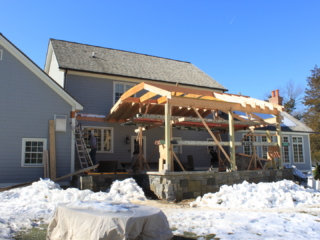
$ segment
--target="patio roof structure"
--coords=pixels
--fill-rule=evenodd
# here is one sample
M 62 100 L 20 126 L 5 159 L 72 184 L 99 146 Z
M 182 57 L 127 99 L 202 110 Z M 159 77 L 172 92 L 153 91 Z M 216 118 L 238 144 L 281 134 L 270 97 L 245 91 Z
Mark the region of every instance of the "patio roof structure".
M 245 96 L 197 89 L 193 88 L 176 86 L 167 84 L 148 83 L 142 82 L 125 92 L 111 109 L 109 114 L 105 117 L 96 117 L 81 115 L 76 116 L 78 120 L 116 122 L 125 125 L 137 125 L 138 138 L 142 137 L 142 131 L 157 127 L 164 127 L 165 131 L 165 140 L 161 143 L 162 147 L 162 151 L 160 151 L 159 171 L 173 171 L 173 156 L 179 162 L 172 150 L 172 128 L 205 130 L 209 132 L 214 141 L 212 144 L 217 146 L 223 153 L 230 163 L 232 170 L 236 170 L 235 149 L 240 143 L 235 142 L 234 136 L 234 132 L 238 130 L 250 129 L 252 133 L 256 127 L 261 127 L 271 125 L 275 125 L 277 134 L 277 143 L 267 143 L 271 146 L 279 146 L 281 160 L 281 128 L 280 125 L 282 118 L 280 113 L 284 108 L 280 105 L 263 101 Z M 221 142 L 216 138 L 215 133 L 222 131 L 229 133 L 229 142 Z M 191 144 L 190 141 L 180 141 L 174 144 L 184 145 Z M 230 146 L 230 154 L 226 153 L 222 146 Z M 197 142 L 193 145 L 209 144 L 207 143 Z M 225 113 L 226 118 L 221 117 L 221 112 Z M 283 166 L 280 159 L 279 167 Z M 266 118 L 261 116 L 269 116 Z

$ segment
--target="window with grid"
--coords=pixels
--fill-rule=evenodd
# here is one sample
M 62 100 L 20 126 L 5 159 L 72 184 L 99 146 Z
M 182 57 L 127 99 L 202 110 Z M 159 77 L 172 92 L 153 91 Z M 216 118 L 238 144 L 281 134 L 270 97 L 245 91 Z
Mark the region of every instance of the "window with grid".
M 114 103 L 115 103 L 119 100 L 123 93 L 124 93 L 134 86 L 135 86 L 135 84 L 125 83 L 119 83 L 115 82 L 114 85 Z
M 43 153 L 46 148 L 47 143 L 47 139 L 33 138 L 23 138 L 22 141 L 22 166 L 40 167 L 43 166 L 43 159 L 44 155 Z
M 283 162 L 286 163 L 290 163 L 289 154 L 289 146 L 283 146 L 282 149 L 282 154 Z M 285 136 L 282 137 L 282 142 L 285 143 L 289 143 L 289 137 Z
M 89 128 L 96 138 L 97 148 L 97 152 L 104 153 L 112 153 L 113 151 L 113 128 L 108 128 L 110 127 L 105 128 L 101 127 L 84 127 L 84 139 L 87 146 L 91 145 L 90 144 L 89 137 Z
M 294 163 L 302 163 L 304 162 L 303 151 L 303 144 L 302 137 L 292 137 L 293 153 L 293 157 Z
M 243 149 L 244 154 L 251 155 L 253 154 L 253 146 L 251 145 L 245 145 L 244 144 Z M 252 136 L 248 136 L 242 141 L 247 142 L 252 142 Z M 257 141 L 257 137 L 255 135 L 254 140 Z M 257 151 L 257 147 L 255 147 L 256 153 Z

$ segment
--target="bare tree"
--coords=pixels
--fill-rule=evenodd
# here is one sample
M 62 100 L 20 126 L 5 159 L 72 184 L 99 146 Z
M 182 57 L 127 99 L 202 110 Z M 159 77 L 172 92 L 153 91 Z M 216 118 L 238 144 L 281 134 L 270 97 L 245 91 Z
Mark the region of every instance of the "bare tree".
M 283 102 L 284 110 L 299 120 L 303 119 L 304 113 L 303 104 L 302 102 L 305 88 L 300 84 L 296 85 L 293 80 L 289 80 L 285 85 L 286 86 L 282 86 L 278 87 L 280 96 L 283 97 Z M 265 94 L 265 98 L 270 98 L 270 92 Z

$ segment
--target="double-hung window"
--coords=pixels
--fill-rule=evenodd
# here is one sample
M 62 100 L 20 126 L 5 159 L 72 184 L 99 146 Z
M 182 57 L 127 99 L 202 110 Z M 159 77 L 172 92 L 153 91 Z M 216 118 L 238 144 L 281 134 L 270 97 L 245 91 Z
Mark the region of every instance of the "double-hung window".
M 244 142 L 243 150 L 244 154 L 251 155 L 253 154 L 252 138 L 252 136 L 247 136 L 244 140 L 245 144 Z M 255 135 L 254 140 L 257 141 L 257 137 Z M 255 147 L 255 151 L 257 152 L 257 147 Z M 246 144 L 247 143 L 249 144 Z
M 292 137 L 293 155 L 294 164 L 295 163 L 304 163 L 303 143 L 302 137 L 298 137 L 294 136 L 295 137 Z
M 23 138 L 22 141 L 22 166 L 25 167 L 41 167 L 43 166 L 43 162 L 44 154 L 43 155 L 44 150 L 46 150 L 47 143 L 47 139 L 43 138 Z
M 83 127 L 84 137 L 85 143 L 86 143 L 88 147 L 90 142 L 89 139 L 89 128 L 92 133 L 93 133 L 96 138 L 97 148 L 97 152 L 100 153 L 113 153 L 113 128 L 107 127 Z
M 118 82 L 114 82 L 114 104 L 119 100 L 123 93 L 124 93 L 134 86 L 136 85 L 132 83 Z

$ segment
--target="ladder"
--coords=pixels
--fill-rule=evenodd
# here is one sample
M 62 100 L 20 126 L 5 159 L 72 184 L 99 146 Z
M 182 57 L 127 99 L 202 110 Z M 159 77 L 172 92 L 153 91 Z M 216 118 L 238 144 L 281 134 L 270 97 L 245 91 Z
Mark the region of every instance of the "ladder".
M 82 127 L 81 124 L 76 122 L 76 126 L 74 130 L 75 140 L 75 145 L 78 157 L 79 162 L 82 169 L 87 168 L 94 165 L 93 164 L 92 161 L 87 149 L 86 144 L 83 137 Z

